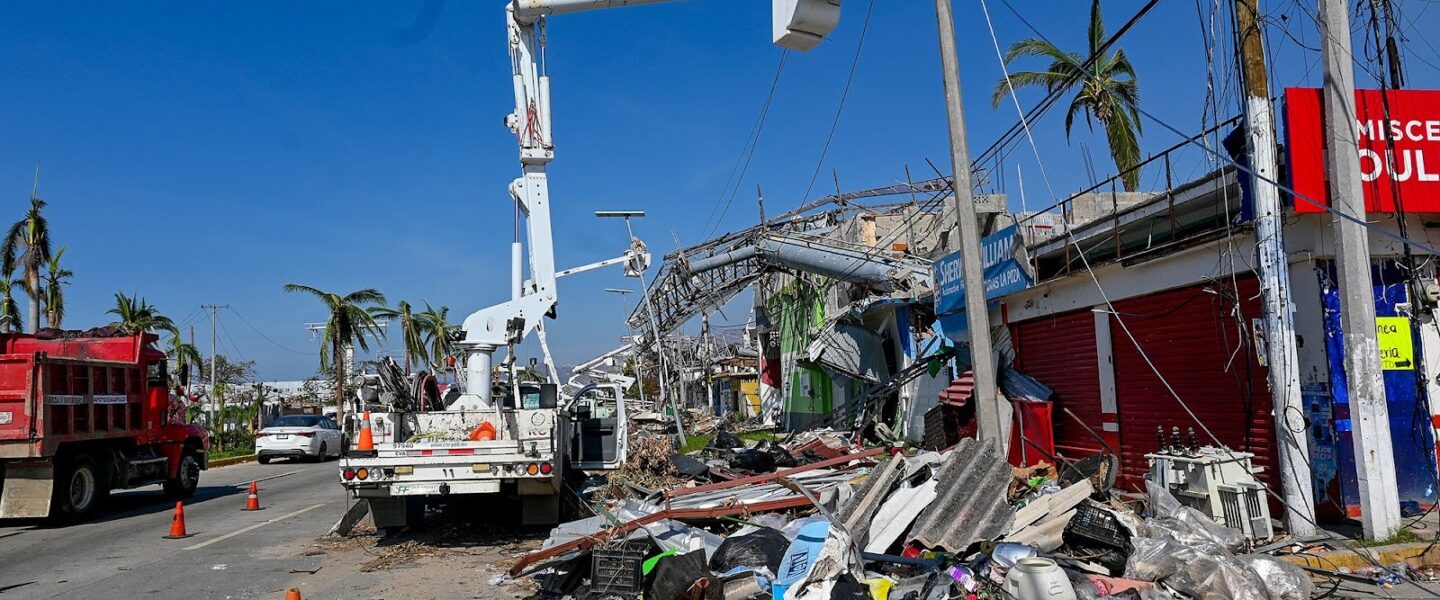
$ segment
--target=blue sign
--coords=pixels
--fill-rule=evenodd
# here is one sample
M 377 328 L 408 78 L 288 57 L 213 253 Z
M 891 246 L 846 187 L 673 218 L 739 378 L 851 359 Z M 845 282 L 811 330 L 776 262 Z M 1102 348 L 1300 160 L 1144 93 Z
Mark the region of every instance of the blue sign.
M 1022 263 L 1015 257 L 1022 243 L 1017 226 L 1013 225 L 981 239 L 981 253 L 986 301 L 991 301 L 1028 288 L 1032 282 Z M 935 293 L 936 312 L 947 335 L 953 337 L 958 333 L 965 331 L 965 310 L 963 274 L 961 260 L 961 253 L 957 251 L 946 256 L 933 263 L 933 281 Z

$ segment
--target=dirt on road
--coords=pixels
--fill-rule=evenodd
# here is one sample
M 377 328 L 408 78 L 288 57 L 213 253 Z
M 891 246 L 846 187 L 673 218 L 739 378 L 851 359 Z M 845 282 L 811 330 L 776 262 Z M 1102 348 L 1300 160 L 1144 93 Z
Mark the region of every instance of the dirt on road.
M 538 590 L 531 579 L 512 580 L 505 573 L 520 556 L 538 549 L 548 533 L 547 528 L 523 528 L 494 522 L 495 512 L 467 507 L 447 507 L 437 511 L 432 508 L 424 526 L 392 536 L 381 536 L 366 520 L 349 536 L 326 535 L 295 549 L 300 556 L 321 560 L 317 569 L 312 566 L 295 574 L 294 586 L 301 590 L 305 598 L 360 598 L 371 599 L 400 598 L 488 598 L 517 599 L 529 597 Z

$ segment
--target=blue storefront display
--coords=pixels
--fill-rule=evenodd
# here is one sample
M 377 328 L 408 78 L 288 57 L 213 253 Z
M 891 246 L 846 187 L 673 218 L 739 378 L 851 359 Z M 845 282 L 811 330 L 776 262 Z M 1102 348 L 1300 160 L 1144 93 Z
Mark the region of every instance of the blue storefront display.
M 1387 360 L 1383 375 L 1393 448 L 1399 499 L 1404 504 L 1428 505 L 1434 503 L 1437 493 L 1435 443 L 1425 390 L 1417 365 L 1423 364 L 1418 332 L 1405 320 L 1392 319 L 1405 316 L 1398 312 L 1397 306 L 1407 304 L 1409 298 L 1402 269 L 1391 260 L 1376 267 L 1372 272 L 1377 316 L 1382 323 L 1399 323 L 1390 330 L 1409 333 L 1410 355 L 1399 361 Z M 1341 297 L 1331 264 L 1316 269 L 1320 284 L 1330 389 L 1304 390 L 1305 400 L 1312 424 L 1310 432 L 1312 471 L 1315 477 L 1317 515 L 1333 517 L 1358 515 L 1360 503 L 1356 473 L 1346 372 L 1344 368 L 1344 334 L 1340 325 Z

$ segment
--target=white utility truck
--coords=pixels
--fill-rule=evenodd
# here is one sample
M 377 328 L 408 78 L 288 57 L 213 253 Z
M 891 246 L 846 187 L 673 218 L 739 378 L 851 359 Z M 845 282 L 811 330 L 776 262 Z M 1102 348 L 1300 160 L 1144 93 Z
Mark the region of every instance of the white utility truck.
M 505 9 L 516 108 L 504 120 L 519 143 L 520 175 L 508 187 L 515 205 L 516 233 L 512 247 L 511 300 L 470 314 L 464 321 L 462 394 L 450 401 L 412 403 L 391 413 L 371 414 L 372 449 L 349 448 L 339 467 L 342 483 L 358 498 L 368 499 L 376 527 L 399 528 L 415 517 L 428 497 L 512 492 L 524 497 L 522 519 L 527 525 L 557 522 L 563 473 L 568 469 L 600 469 L 617 467 L 625 456 L 625 414 L 621 386 L 611 383 L 589 386 L 562 400 L 542 320 L 557 315 L 557 277 L 622 263 L 628 276 L 642 278 L 651 258 L 642 242 L 632 236 L 630 248 L 620 257 L 562 271 L 555 271 L 547 166 L 554 158 L 549 77 L 544 67 L 545 21 L 549 16 L 607 8 L 659 3 L 671 0 L 510 0 Z M 804 51 L 814 48 L 838 23 L 841 0 L 773 0 L 774 42 L 784 47 Z M 549 382 L 523 384 L 515 371 L 516 346 L 534 331 L 545 358 Z M 496 390 L 494 351 L 508 350 L 499 370 L 508 374 L 508 381 Z M 520 242 L 520 219 L 525 220 L 526 244 Z

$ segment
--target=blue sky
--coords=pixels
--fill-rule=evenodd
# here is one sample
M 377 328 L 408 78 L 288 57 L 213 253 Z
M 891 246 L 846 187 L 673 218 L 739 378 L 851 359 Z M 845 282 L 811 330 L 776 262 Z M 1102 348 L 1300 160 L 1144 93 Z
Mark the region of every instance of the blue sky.
M 301 378 L 315 371 L 317 347 L 302 326 L 324 316 L 315 300 L 281 293 L 287 281 L 342 291 L 375 286 L 394 299 L 448 305 L 456 319 L 508 296 L 508 251 L 513 221 L 505 187 L 517 172 L 515 139 L 501 123 L 512 101 L 501 1 L 447 2 L 428 20 L 423 2 L 264 2 L 8 3 L 0 7 L 0 80 L 8 83 L 0 111 L 0 222 L 20 217 L 37 158 L 44 164 L 40 188 L 55 239 L 76 276 L 68 291 L 68 327 L 103 325 L 115 291 L 137 292 L 182 323 L 198 325 L 199 346 L 208 353 L 208 319 L 200 318 L 198 305 L 224 302 L 221 353 L 257 361 L 262 378 Z M 615 256 L 625 247 L 623 224 L 593 219 L 594 209 L 642 209 L 650 214 L 636 229 L 658 254 L 700 241 L 771 81 L 781 51 L 771 45 L 768 1 L 689 0 L 670 4 L 559 17 L 548 26 L 557 151 L 551 170 L 557 261 L 562 268 Z M 948 170 L 948 151 L 932 2 L 878 0 L 840 125 L 811 198 L 833 190 L 832 168 L 846 190 L 901 182 L 906 163 L 919 178 L 931 174 L 926 158 Z M 772 213 L 800 204 L 831 124 L 864 21 L 867 1 L 848 0 L 838 30 L 818 50 L 789 58 L 754 160 L 720 231 L 748 226 L 755 218 L 754 185 L 761 184 Z M 1121 41 L 1140 73 L 1143 107 L 1184 131 L 1200 131 L 1206 93 L 1205 30 L 1194 3 L 1165 1 Z M 625 306 L 602 288 L 637 286 L 614 270 L 600 270 L 561 281 L 560 321 L 549 326 L 558 362 L 577 363 L 617 345 Z M 1013 107 L 990 108 L 989 91 L 1001 73 L 978 0 L 955 0 L 971 148 L 984 148 L 1016 120 Z M 1058 111 L 1035 126 L 1053 190 L 1063 196 L 1113 172 L 1102 140 L 1079 127 L 1067 144 Z M 1267 2 L 1275 87 L 1318 84 L 1314 28 L 1306 14 L 1313 2 Z M 1408 30 L 1407 65 L 1413 87 L 1437 87 L 1439 56 L 1423 34 L 1440 26 L 1440 11 L 1411 0 L 1400 3 Z M 1012 0 L 1042 32 L 1067 48 L 1081 49 L 1089 3 Z M 1035 162 L 1022 147 L 992 185 L 1012 188 L 1015 164 L 1024 168 L 1030 208 L 1050 203 Z M 1002 46 L 1033 34 L 996 0 L 989 7 Z M 1228 52 L 1218 51 L 1220 114 L 1237 112 Z M 1139 0 L 1109 0 L 1103 5 L 1112 30 L 1141 6 Z M 1146 123 L 1143 147 L 1152 153 L 1179 141 L 1156 123 Z M 1196 160 L 1181 175 L 1205 168 Z

